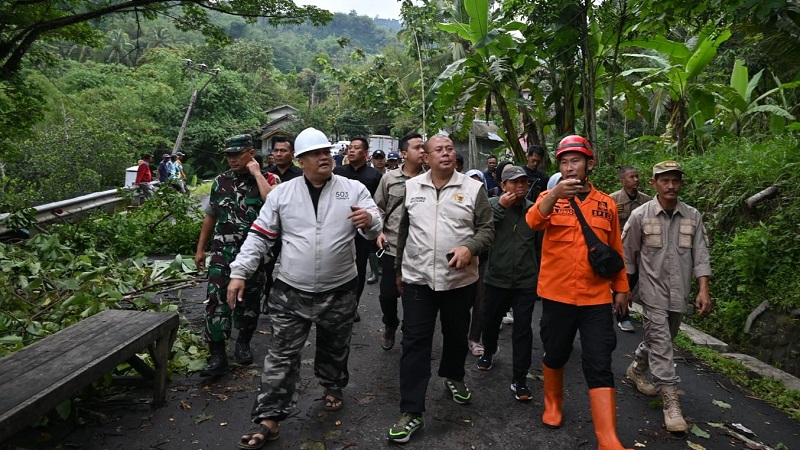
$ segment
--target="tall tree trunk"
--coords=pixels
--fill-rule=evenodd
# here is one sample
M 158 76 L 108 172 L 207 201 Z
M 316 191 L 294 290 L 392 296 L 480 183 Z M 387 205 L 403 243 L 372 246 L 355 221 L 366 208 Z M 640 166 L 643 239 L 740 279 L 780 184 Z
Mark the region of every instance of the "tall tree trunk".
M 583 61 L 582 68 L 582 91 L 584 98 L 584 110 L 585 130 L 586 136 L 597 151 L 597 137 L 595 95 L 596 85 L 595 63 L 589 42 L 590 37 L 588 24 L 589 18 L 589 9 L 591 6 L 590 0 L 584 0 L 581 12 L 581 52 Z M 595 159 L 599 164 L 599 154 L 595 154 Z
M 609 96 L 606 127 L 606 133 L 607 137 L 606 141 L 605 150 L 606 157 L 609 158 L 609 163 L 614 163 L 610 149 L 610 145 L 614 135 L 613 122 L 613 115 L 615 103 L 614 99 L 615 95 L 615 85 L 616 77 L 619 72 L 618 61 L 619 50 L 622 39 L 622 35 L 627 18 L 627 0 L 619 0 L 621 8 L 618 22 L 616 38 L 612 58 L 612 65 L 610 77 L 609 90 L 608 94 Z M 622 138 L 626 139 L 625 134 Z
M 498 91 L 491 91 L 497 105 L 497 108 L 500 114 L 504 130 L 510 147 L 514 156 L 514 161 L 519 164 L 523 164 L 526 160 L 526 155 L 521 146 L 519 140 L 519 136 L 504 97 Z

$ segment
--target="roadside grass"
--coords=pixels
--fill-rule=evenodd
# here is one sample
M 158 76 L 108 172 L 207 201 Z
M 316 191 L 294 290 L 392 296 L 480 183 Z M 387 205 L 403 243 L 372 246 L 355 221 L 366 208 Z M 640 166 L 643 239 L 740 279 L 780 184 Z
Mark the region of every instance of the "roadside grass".
M 736 384 L 750 391 L 757 397 L 765 401 L 800 422 L 800 391 L 788 389 L 780 382 L 772 378 L 752 377 L 749 369 L 739 362 L 728 359 L 712 349 L 696 345 L 683 333 L 679 333 L 675 341 L 676 345 L 680 348 L 691 353 L 701 361 L 715 370 L 723 374 Z
M 211 190 L 213 182 L 198 182 L 197 185 L 192 188 L 191 192 L 194 197 L 198 197 L 206 195 L 210 195 Z

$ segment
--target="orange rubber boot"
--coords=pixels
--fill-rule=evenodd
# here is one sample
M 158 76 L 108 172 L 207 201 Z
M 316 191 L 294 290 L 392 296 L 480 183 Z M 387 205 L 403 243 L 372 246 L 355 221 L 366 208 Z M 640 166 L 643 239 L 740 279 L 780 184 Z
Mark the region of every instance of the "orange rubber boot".
M 549 428 L 560 428 L 562 424 L 563 385 L 564 377 L 564 368 L 552 369 L 543 364 L 542 366 L 543 372 L 544 396 L 544 410 L 542 418 L 542 423 Z
M 589 390 L 592 418 L 598 442 L 598 450 L 633 450 L 631 449 L 625 449 L 619 440 L 616 430 L 616 417 L 615 394 L 614 388 L 604 387 Z

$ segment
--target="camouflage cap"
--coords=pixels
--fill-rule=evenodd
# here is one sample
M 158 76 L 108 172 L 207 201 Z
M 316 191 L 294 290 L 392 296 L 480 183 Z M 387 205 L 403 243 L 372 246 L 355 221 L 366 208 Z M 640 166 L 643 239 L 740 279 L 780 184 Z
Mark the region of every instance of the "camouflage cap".
M 658 163 L 653 166 L 653 176 L 654 178 L 658 175 L 663 173 L 675 171 L 683 174 L 684 172 L 681 166 L 678 162 L 674 161 L 663 161 Z
M 250 135 L 236 135 L 225 140 L 225 148 L 222 153 L 239 153 L 245 150 L 253 148 L 252 139 Z

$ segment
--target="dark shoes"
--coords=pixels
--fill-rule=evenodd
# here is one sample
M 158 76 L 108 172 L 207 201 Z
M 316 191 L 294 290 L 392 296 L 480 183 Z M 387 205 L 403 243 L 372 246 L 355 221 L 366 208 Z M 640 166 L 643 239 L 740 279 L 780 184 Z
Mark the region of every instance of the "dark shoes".
M 209 345 L 211 354 L 209 355 L 207 366 L 198 373 L 202 377 L 217 377 L 225 375 L 229 372 L 229 368 L 225 345 L 225 342 L 211 342 Z
M 242 365 L 249 365 L 253 363 L 253 355 L 249 343 L 241 342 L 237 341 L 235 344 L 235 348 L 234 357 L 237 362 Z
M 381 345 L 383 349 L 387 351 L 391 349 L 395 344 L 397 327 L 385 326 L 383 334 L 381 338 Z
M 532 400 L 532 393 L 530 389 L 524 380 L 516 380 L 511 382 L 510 389 L 514 394 L 516 400 L 523 402 Z
M 477 364 L 478 370 L 486 371 L 490 370 L 493 366 L 493 362 L 498 352 L 496 350 L 493 354 L 489 354 L 486 352 L 483 353 L 478 360 Z

